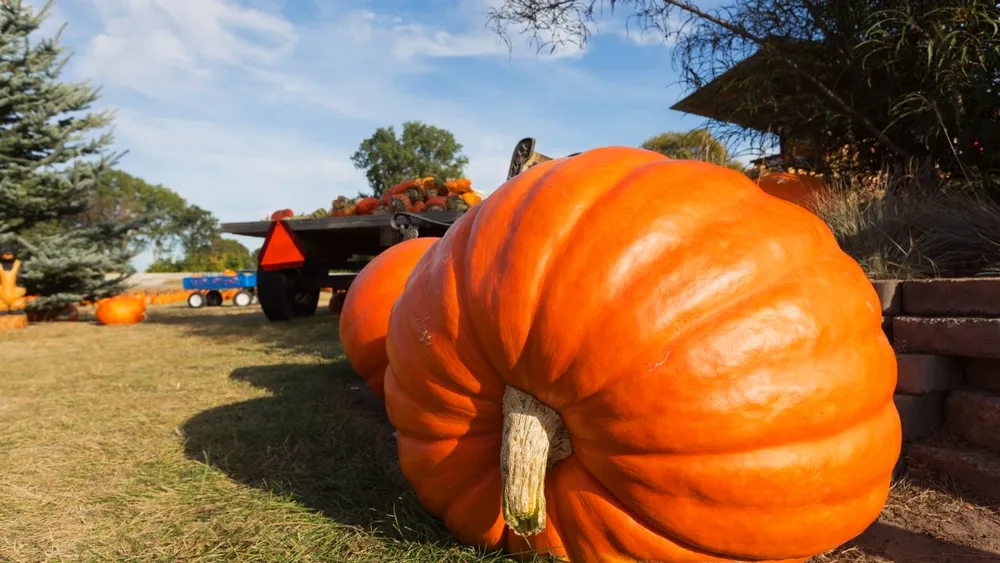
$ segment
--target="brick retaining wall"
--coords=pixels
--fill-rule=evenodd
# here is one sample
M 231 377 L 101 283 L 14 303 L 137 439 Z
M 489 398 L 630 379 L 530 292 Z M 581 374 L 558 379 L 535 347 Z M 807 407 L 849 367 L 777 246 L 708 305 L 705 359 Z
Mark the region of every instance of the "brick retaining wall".
M 976 278 L 909 281 L 873 281 L 882 305 L 883 327 L 897 353 L 898 377 L 895 400 L 903 426 L 905 458 L 911 463 L 944 473 L 963 483 L 980 497 L 1000 503 L 1000 278 Z M 937 446 L 917 443 L 936 434 L 946 437 Z

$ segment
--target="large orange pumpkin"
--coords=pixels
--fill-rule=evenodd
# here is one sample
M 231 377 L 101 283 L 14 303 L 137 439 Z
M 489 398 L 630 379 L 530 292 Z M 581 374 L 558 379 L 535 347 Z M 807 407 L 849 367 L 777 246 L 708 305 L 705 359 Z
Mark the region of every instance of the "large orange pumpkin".
M 339 329 L 341 342 L 350 365 L 364 380 L 376 396 L 383 398 L 383 378 L 388 362 L 386 354 L 385 343 L 391 309 L 404 288 L 407 279 L 417 262 L 437 239 L 433 236 L 404 241 L 389 248 L 366 265 L 351 284 L 340 311 Z
M 133 324 L 138 323 L 144 320 L 146 316 L 146 307 L 143 297 L 119 296 L 100 301 L 95 314 L 99 323 L 105 325 L 114 325 Z
M 801 561 L 854 538 L 876 519 L 888 494 L 891 472 L 900 451 L 900 421 L 892 400 L 896 379 L 895 356 L 882 331 L 878 297 L 858 264 L 840 250 L 828 227 L 808 211 L 766 195 L 743 174 L 708 163 L 672 160 L 641 149 L 611 147 L 540 164 L 513 178 L 460 219 L 420 260 L 392 312 L 386 345 L 390 363 L 384 382 L 387 412 L 397 430 L 400 467 L 421 501 L 462 542 L 517 552 L 534 549 L 578 561 L 697 562 L 743 560 Z

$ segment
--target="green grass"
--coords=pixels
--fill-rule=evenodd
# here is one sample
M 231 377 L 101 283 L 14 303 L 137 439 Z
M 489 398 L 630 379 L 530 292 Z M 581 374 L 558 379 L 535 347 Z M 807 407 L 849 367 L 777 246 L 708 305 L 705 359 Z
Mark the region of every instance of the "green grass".
M 146 324 L 130 327 L 98 327 L 89 323 L 38 325 L 20 333 L 0 335 L 7 367 L 0 381 L 0 541 L 0 560 L 199 561 L 499 561 L 503 558 L 454 544 L 438 522 L 422 510 L 398 470 L 391 428 L 382 408 L 348 367 L 339 348 L 335 318 L 324 315 L 290 326 L 267 326 L 258 310 L 237 313 L 231 307 L 207 313 L 169 307 L 153 309 Z

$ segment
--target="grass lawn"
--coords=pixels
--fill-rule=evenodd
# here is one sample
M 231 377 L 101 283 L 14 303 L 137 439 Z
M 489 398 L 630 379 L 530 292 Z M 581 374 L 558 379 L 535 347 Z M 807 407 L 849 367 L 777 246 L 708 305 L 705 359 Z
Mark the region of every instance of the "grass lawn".
M 15 333 L 0 333 L 0 346 L 4 359 L 0 390 L 0 561 L 229 561 L 426 562 L 499 561 L 505 559 L 453 544 L 439 524 L 421 509 L 397 469 L 392 431 L 380 406 L 346 364 L 337 341 L 336 318 L 323 312 L 314 318 L 285 325 L 268 325 L 257 307 L 242 311 L 231 307 L 195 311 L 176 305 L 152 308 L 146 324 L 128 327 L 99 327 L 88 321 L 40 325 Z M 826 562 L 896 561 L 948 563 L 1000 561 L 1000 519 L 994 511 L 957 498 L 944 487 L 906 482 L 896 487 L 880 522 L 853 544 L 816 560 Z

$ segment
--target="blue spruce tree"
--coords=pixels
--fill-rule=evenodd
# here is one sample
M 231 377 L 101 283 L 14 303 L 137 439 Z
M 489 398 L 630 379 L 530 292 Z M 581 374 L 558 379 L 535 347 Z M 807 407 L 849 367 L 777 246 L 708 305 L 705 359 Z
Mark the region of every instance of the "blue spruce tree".
M 0 6 L 0 243 L 16 243 L 23 263 L 28 294 L 40 296 L 31 307 L 46 311 L 57 311 L 85 299 L 92 300 L 121 292 L 125 279 L 132 273 L 126 233 L 135 226 L 88 221 L 85 213 L 96 197 L 99 175 L 112 164 L 108 150 L 113 137 L 106 129 L 114 118 L 111 112 L 90 112 L 91 105 L 98 99 L 98 91 L 87 83 L 69 84 L 58 79 L 68 58 L 57 37 L 36 39 L 35 33 L 47 15 L 51 2 L 37 12 L 21 0 L 4 0 Z

